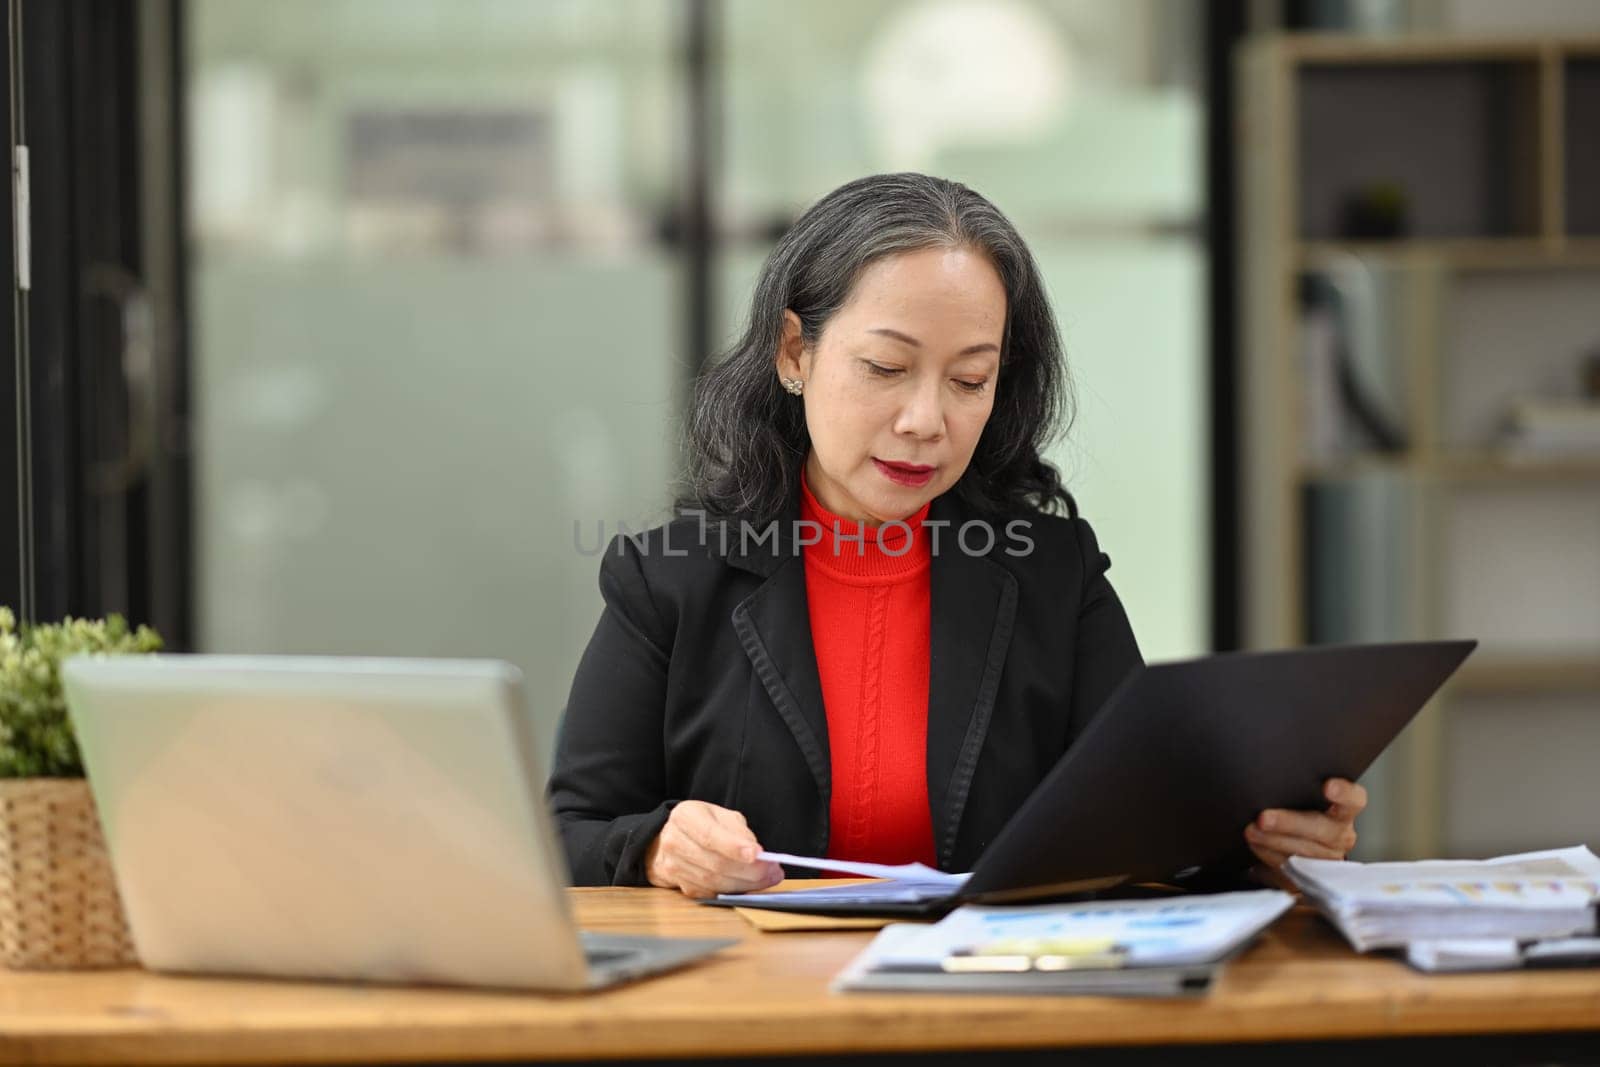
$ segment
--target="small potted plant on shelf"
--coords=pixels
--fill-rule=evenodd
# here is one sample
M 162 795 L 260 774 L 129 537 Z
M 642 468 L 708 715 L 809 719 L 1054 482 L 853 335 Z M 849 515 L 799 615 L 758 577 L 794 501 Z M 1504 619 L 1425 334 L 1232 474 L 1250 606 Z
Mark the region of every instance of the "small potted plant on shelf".
M 157 651 L 162 639 L 149 627 L 130 629 L 123 618 L 112 614 L 102 621 L 69 618 L 59 624 L 19 625 L 10 609 L 0 605 L 0 965 L 16 969 L 65 969 L 125 966 L 137 962 L 105 844 L 61 690 L 60 669 L 63 658 L 78 653 L 125 654 Z

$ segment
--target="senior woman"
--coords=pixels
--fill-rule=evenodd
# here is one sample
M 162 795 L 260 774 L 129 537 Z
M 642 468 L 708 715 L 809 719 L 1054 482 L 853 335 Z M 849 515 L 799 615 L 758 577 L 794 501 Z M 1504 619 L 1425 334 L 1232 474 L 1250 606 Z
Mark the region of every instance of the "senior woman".
M 690 481 L 673 522 L 609 544 L 599 570 L 605 609 L 577 670 L 560 732 L 549 790 L 575 883 L 666 886 L 695 897 L 769 887 L 785 874 L 758 850 L 967 870 L 1141 659 L 1128 619 L 1106 576 L 1110 561 L 1042 451 L 1071 410 L 1059 333 L 1033 258 L 1009 220 L 982 196 L 957 183 L 912 173 L 853 180 L 812 205 L 773 249 L 758 279 L 744 336 L 700 378 L 689 425 Z M 1359 784 L 1330 779 L 1325 811 L 1265 810 L 1241 835 L 1267 875 L 1290 855 L 1343 857 L 1367 798 Z

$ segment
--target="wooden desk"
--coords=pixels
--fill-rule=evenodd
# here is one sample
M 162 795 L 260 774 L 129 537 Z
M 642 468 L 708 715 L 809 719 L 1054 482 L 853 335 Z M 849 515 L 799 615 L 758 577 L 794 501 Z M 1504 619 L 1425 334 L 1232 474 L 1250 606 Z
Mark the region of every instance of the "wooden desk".
M 701 907 L 661 890 L 575 889 L 579 920 L 590 930 L 741 938 L 741 944 L 687 970 L 595 995 L 556 996 L 162 977 L 135 971 L 65 974 L 0 972 L 0 1061 L 7 1063 L 302 1063 L 645 1058 L 904 1052 L 939 1050 L 1100 1048 L 1169 1045 L 1222 1053 L 1233 1063 L 1270 1051 L 1258 1043 L 1338 1039 L 1391 1039 L 1430 1035 L 1543 1034 L 1547 1046 L 1600 1055 L 1600 970 L 1424 977 L 1393 960 L 1357 957 L 1314 913 L 1298 908 L 1231 967 L 1207 997 L 1193 1001 L 1136 1001 L 1105 998 L 1017 998 L 827 993 L 829 978 L 872 936 L 864 932 L 759 934 L 731 911 Z M 1468 1050 L 1479 1054 L 1494 1045 L 1475 1037 Z

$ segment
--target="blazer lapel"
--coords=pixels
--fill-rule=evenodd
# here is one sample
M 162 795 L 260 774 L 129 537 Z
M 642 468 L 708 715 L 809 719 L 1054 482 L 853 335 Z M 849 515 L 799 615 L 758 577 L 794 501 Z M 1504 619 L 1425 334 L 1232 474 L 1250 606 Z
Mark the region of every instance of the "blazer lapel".
M 737 522 L 729 522 L 727 562 L 765 577 L 766 581 L 734 608 L 732 622 L 741 643 L 767 693 L 794 738 L 818 786 L 824 814 L 831 800 L 831 765 L 825 709 L 811 631 L 802 554 L 793 537 L 799 515 L 797 502 L 775 521 L 775 538 L 756 545 L 755 536 L 769 531 L 753 528 L 749 537 L 741 540 Z
M 959 504 L 947 494 L 934 500 L 928 519 L 946 519 L 951 524 L 938 529 L 938 551 L 933 557 L 930 575 L 931 597 L 930 675 L 926 757 L 929 798 L 937 857 L 941 868 L 950 864 L 976 764 L 991 720 L 1002 667 L 1013 630 L 1018 591 L 1016 578 L 1008 569 L 986 556 L 970 555 L 960 548 L 956 533 L 965 517 Z

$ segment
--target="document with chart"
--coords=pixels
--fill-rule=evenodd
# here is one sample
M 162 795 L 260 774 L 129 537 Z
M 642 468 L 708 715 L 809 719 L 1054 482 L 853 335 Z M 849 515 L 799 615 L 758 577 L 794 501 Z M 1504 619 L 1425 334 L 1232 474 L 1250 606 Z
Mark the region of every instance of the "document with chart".
M 1596 902 L 1600 900 L 1600 860 L 1585 846 L 1512 855 L 1481 861 L 1434 860 L 1415 862 L 1360 863 L 1290 857 L 1284 869 L 1359 951 L 1404 946 L 1415 942 L 1448 939 L 1497 938 L 1528 941 L 1596 933 Z

